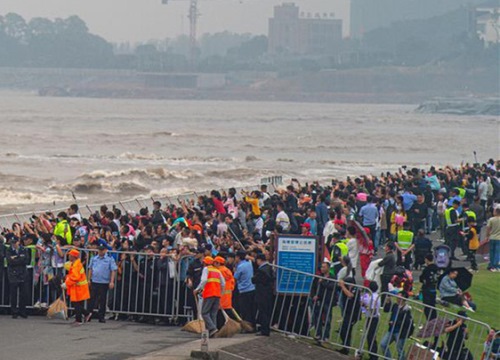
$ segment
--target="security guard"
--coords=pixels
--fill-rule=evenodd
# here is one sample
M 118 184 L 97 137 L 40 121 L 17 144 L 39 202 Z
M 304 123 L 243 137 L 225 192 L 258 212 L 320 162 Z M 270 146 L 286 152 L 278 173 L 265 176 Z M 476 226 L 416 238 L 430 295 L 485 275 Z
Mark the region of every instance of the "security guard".
M 214 259 L 208 256 L 203 259 L 204 268 L 202 273 L 201 282 L 194 292 L 196 297 L 201 292 L 203 297 L 202 314 L 206 327 L 209 332 L 209 336 L 213 337 L 218 331 L 216 324 L 217 320 L 217 315 L 220 305 L 220 300 L 225 284 L 225 279 L 219 270 L 213 266 Z
M 335 277 L 338 272 L 342 267 L 340 260 L 343 257 L 348 255 L 349 250 L 347 246 L 347 239 L 338 239 L 338 241 L 335 237 L 333 238 L 334 242 L 333 247 L 331 253 L 331 259 L 330 276 Z
M 98 317 L 100 323 L 105 323 L 106 301 L 107 299 L 108 289 L 113 290 L 115 283 L 115 278 L 117 270 L 117 265 L 113 257 L 109 256 L 107 253 L 107 245 L 101 244 L 98 249 L 98 256 L 94 256 L 90 261 L 89 268 L 89 278 L 91 281 L 91 300 L 88 305 L 86 321 L 90 322 L 94 308 L 98 305 Z
M 451 251 L 451 260 L 458 260 L 455 256 L 455 251 L 457 246 L 459 242 L 459 224 L 461 219 L 459 217 L 458 210 L 460 206 L 460 201 L 453 199 L 452 206 L 446 209 L 444 213 L 445 220 L 446 224 L 445 237 L 445 243 L 450 247 Z
M 412 262 L 411 253 L 414 247 L 413 244 L 414 237 L 414 233 L 409 230 L 410 225 L 407 221 L 403 225 L 403 230 L 399 230 L 397 233 L 397 239 L 395 244 L 397 251 L 398 256 L 398 260 L 397 265 L 403 265 L 406 269 L 410 270 L 411 264 Z
M 21 245 L 19 237 L 15 236 L 11 238 L 10 245 L 6 252 L 8 278 L 9 282 L 9 286 L 11 310 L 13 319 L 19 316 L 23 318 L 27 318 L 26 310 L 27 294 L 27 275 L 28 277 L 27 267 L 29 259 L 26 249 Z M 18 295 L 19 291 L 19 304 L 17 303 Z

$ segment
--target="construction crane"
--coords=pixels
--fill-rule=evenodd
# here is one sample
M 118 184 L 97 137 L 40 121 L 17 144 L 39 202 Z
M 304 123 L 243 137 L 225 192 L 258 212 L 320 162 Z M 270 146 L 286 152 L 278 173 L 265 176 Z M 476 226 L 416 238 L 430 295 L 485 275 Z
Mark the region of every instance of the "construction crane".
M 200 15 L 198 11 L 198 0 L 189 0 L 190 2 L 189 10 L 188 14 L 188 18 L 190 22 L 190 61 L 193 66 L 196 61 L 197 37 L 197 20 Z M 167 5 L 170 0 L 162 0 L 162 4 Z

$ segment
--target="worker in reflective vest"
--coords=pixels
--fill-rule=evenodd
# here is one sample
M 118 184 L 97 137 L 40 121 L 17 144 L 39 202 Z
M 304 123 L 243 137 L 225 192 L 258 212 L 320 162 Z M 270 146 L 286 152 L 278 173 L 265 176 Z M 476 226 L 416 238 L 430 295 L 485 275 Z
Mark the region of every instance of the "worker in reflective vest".
M 203 299 L 202 310 L 202 315 L 206 328 L 209 332 L 209 336 L 213 337 L 218 331 L 216 324 L 217 322 L 217 316 L 220 306 L 220 300 L 225 284 L 225 280 L 222 274 L 214 265 L 214 258 L 206 256 L 203 261 L 204 267 L 199 285 L 194 292 L 196 297 L 201 291 Z M 217 261 L 215 265 L 220 265 Z
M 85 300 L 91 299 L 86 274 L 80 259 L 80 252 L 73 248 L 68 254 L 71 265 L 65 281 L 62 285 L 62 289 L 66 289 L 75 310 L 75 320 L 74 325 L 81 325 L 83 322 L 82 315 L 87 315 L 84 305 Z
M 467 231 L 469 230 L 468 225 L 468 219 L 471 218 L 476 222 L 476 215 L 474 211 L 470 210 L 469 206 L 466 202 L 462 205 L 463 211 L 462 226 L 462 230 L 466 232 Z
M 331 253 L 330 276 L 336 279 L 336 276 L 342 267 L 341 258 L 348 255 L 349 250 L 347 246 L 347 239 L 343 239 L 335 241 L 334 237 L 335 244 L 334 242 Z
M 403 225 L 403 230 L 397 231 L 397 240 L 395 244 L 397 250 L 398 258 L 397 265 L 403 265 L 406 269 L 410 270 L 411 264 L 412 262 L 411 253 L 414 247 L 413 242 L 414 237 L 414 233 L 409 230 L 410 225 L 407 221 Z
M 446 223 L 445 238 L 445 244 L 450 247 L 451 251 L 451 260 L 458 260 L 455 256 L 455 251 L 460 241 L 460 236 L 459 231 L 460 229 L 459 224 L 461 220 L 459 216 L 458 210 L 460 206 L 460 201 L 454 199 L 451 206 L 445 210 L 444 215 Z
M 234 289 L 235 285 L 235 280 L 232 272 L 225 265 L 225 260 L 222 256 L 217 256 L 214 260 L 214 264 L 221 273 L 225 280 L 225 285 L 220 301 L 220 307 L 225 310 L 232 309 L 232 293 Z
M 225 260 L 222 256 L 218 256 L 214 258 L 214 264 L 221 273 L 225 280 L 225 286 L 222 292 L 220 303 L 220 308 L 223 310 L 229 310 L 233 309 L 232 302 L 233 291 L 235 287 L 235 280 L 232 271 L 225 266 Z M 217 325 L 219 329 L 225 324 L 225 319 L 221 310 L 218 314 L 217 321 Z M 233 317 L 233 311 L 229 312 L 226 312 L 228 316 Z

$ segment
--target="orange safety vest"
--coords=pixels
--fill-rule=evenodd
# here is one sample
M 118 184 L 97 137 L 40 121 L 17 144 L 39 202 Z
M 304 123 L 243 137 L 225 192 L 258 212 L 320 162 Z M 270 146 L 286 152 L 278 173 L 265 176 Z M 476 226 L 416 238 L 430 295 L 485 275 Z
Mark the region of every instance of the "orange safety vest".
M 65 281 L 67 289 L 67 293 L 70 297 L 71 302 L 77 302 L 84 301 L 90 299 L 90 295 L 88 283 L 84 268 L 79 258 L 72 264 Z
M 208 273 L 207 282 L 203 290 L 202 296 L 203 298 L 218 297 L 220 298 L 222 293 L 221 282 L 222 275 L 220 271 L 216 268 L 212 266 L 208 266 Z
M 232 292 L 235 286 L 235 282 L 234 277 L 232 273 L 226 266 L 221 266 L 218 268 L 225 280 L 225 286 L 221 296 L 220 305 L 222 309 L 232 309 Z

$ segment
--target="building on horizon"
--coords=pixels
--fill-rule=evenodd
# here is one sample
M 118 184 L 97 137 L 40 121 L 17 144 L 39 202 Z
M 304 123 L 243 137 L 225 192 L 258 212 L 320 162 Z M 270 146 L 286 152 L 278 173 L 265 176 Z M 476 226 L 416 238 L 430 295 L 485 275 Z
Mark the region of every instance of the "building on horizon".
M 488 4 L 483 5 L 485 6 L 480 6 L 475 9 L 474 13 L 476 21 L 476 29 L 478 37 L 484 42 L 484 46 L 488 47 L 491 45 L 498 44 L 500 41 L 500 6 L 488 6 Z
M 273 18 L 269 19 L 269 54 L 276 54 L 284 53 L 298 55 L 334 55 L 338 53 L 342 42 L 342 20 L 334 18 L 334 13 L 313 14 L 309 13 L 299 13 L 299 7 L 292 3 L 285 3 L 274 7 L 274 14 Z
M 442 15 L 462 7 L 473 7 L 485 2 L 487 0 L 350 0 L 350 36 L 353 38 L 361 38 L 366 33 L 375 29 L 383 27 L 388 27 L 395 22 L 430 18 L 436 16 Z

